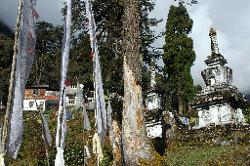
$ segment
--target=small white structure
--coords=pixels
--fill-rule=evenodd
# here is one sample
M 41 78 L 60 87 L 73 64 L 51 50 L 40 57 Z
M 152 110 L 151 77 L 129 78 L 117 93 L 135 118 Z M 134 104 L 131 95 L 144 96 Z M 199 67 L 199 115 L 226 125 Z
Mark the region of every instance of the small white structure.
M 147 110 L 151 110 L 151 111 L 153 110 L 162 109 L 162 103 L 161 94 L 160 94 L 161 92 L 157 90 L 150 90 L 152 91 L 148 91 L 146 95 L 145 102 L 147 109 Z
M 45 106 L 46 96 L 45 98 L 46 90 L 50 87 L 47 85 L 35 85 L 33 86 L 27 86 L 25 90 L 25 94 L 23 104 L 23 110 L 26 111 L 37 111 L 38 109 L 38 107 L 41 111 L 45 111 L 46 107 Z
M 156 88 L 155 73 L 154 64 L 155 66 L 155 61 L 152 61 L 153 64 L 151 66 L 151 75 L 150 90 L 145 93 L 145 117 L 146 120 L 145 123 L 147 134 L 147 135 L 149 138 L 153 138 L 162 137 L 162 114 L 163 108 L 162 110 L 163 105 L 162 96 L 162 92 L 158 89 Z
M 41 111 L 45 111 L 47 106 L 48 106 L 48 103 L 53 101 L 55 106 L 59 104 L 59 100 L 60 92 L 58 91 L 53 91 L 49 90 L 49 86 L 47 85 L 35 85 L 33 86 L 27 86 L 25 90 L 25 95 L 23 103 L 23 110 L 26 111 L 34 111 L 38 110 L 38 107 Z M 69 85 L 71 86 L 67 86 L 65 90 L 66 96 L 66 107 L 74 107 L 76 104 L 77 96 L 76 98 L 77 86 L 73 85 Z M 82 83 L 81 85 L 80 83 L 79 85 L 82 90 L 83 86 Z
M 158 90 L 154 89 L 149 91 L 145 94 L 145 107 L 146 105 L 145 114 L 145 120 L 146 118 L 145 124 L 148 137 L 152 138 L 161 137 L 162 137 L 162 121 L 161 123 L 162 117 L 162 99 L 161 92 Z
M 202 71 L 201 74 L 205 82 L 206 86 L 199 92 L 191 103 L 191 106 L 197 110 L 199 119 L 199 124 L 196 128 L 204 127 L 212 124 L 216 125 L 220 125 L 230 123 L 244 123 L 244 118 L 241 107 L 245 100 L 242 94 L 238 91 L 236 87 L 232 86 L 232 69 L 225 65 L 227 62 L 225 58 L 220 54 L 216 38 L 216 31 L 211 28 L 209 35 L 211 39 L 211 46 L 212 52 L 210 56 L 208 56 L 205 62 L 208 66 L 208 68 Z
M 65 90 L 66 96 L 66 107 L 71 107 L 75 106 L 76 102 L 76 101 L 77 86 L 75 85 L 69 85 L 71 86 L 67 86 Z
M 145 125 L 146 127 L 147 135 L 149 138 L 153 138 L 160 137 L 161 139 L 162 135 L 162 125 L 160 121 L 155 121 L 157 122 L 151 121 L 150 123 L 146 123 Z
M 65 89 L 66 95 L 66 106 L 69 107 L 73 107 L 77 105 L 78 98 L 77 95 L 77 85 L 72 85 L 65 88 L 67 89 Z M 85 103 L 85 107 L 87 110 L 94 109 L 94 93 L 93 91 L 90 91 L 88 95 L 89 96 L 85 96 L 87 100 Z M 83 90 L 84 86 L 83 84 L 80 84 L 78 85 L 81 91 Z
M 23 110 L 26 111 L 37 111 L 38 109 L 39 107 L 41 111 L 45 111 L 45 99 L 38 100 L 32 99 L 27 99 L 26 101 L 26 98 L 23 102 L 23 107 L 24 105 Z

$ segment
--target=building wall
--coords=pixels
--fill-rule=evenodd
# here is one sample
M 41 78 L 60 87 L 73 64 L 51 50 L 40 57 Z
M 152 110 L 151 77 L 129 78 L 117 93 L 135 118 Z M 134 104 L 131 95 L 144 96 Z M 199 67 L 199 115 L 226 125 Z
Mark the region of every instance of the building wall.
M 37 106 L 38 105 L 38 107 L 39 107 L 41 111 L 45 111 L 45 99 L 39 100 L 39 99 L 35 101 L 34 99 L 25 99 L 23 102 L 23 110 L 26 111 L 36 111 L 38 110 Z M 37 105 L 36 104 L 35 102 L 37 102 Z
M 155 93 L 151 93 L 147 95 L 145 101 L 145 103 L 148 111 L 149 109 L 149 111 L 152 110 L 161 109 L 162 105 L 161 107 L 161 96 L 160 98 L 159 94 Z
M 219 117 L 222 124 L 229 123 L 231 123 L 233 119 L 232 116 L 233 114 L 232 113 L 234 110 L 228 103 L 224 103 L 226 104 L 220 105 L 219 110 L 219 114 L 220 112 Z
M 245 123 L 244 116 L 242 111 L 243 110 L 239 108 L 235 110 L 234 119 L 239 123 Z
M 205 82 L 206 86 L 211 86 L 223 84 L 231 84 L 232 82 L 232 69 L 228 68 L 230 67 L 225 66 L 217 65 L 219 66 L 214 66 L 206 69 L 202 71 L 202 76 Z
M 25 89 L 25 94 L 23 104 L 23 110 L 26 111 L 34 111 L 38 110 L 37 106 L 38 105 L 38 107 L 39 107 L 41 111 L 45 111 L 45 97 L 46 89 L 44 88 L 38 89 L 40 88 L 36 88 L 32 89 L 32 88 L 30 89 Z M 37 103 L 38 104 L 36 106 L 35 100 Z
M 160 137 L 161 139 L 162 135 L 162 126 L 160 120 L 159 122 L 155 122 L 151 121 L 152 122 L 148 122 L 144 125 L 146 126 L 147 136 L 150 138 L 155 138 Z
M 35 103 L 35 99 L 37 100 L 37 104 L 40 105 L 41 105 L 41 110 L 44 111 L 46 110 L 46 103 L 52 103 L 53 110 L 58 105 L 59 101 L 60 92 L 58 91 L 50 91 L 45 88 L 40 88 L 40 89 L 36 87 L 37 88 L 31 88 L 25 89 L 25 95 L 23 103 L 24 109 L 26 111 L 33 111 L 37 110 L 36 104 Z M 66 93 L 66 107 L 74 107 L 76 103 L 76 98 L 77 86 L 68 86 L 65 91 Z
M 221 124 L 234 123 L 244 123 L 244 116 L 241 109 L 233 109 L 229 103 L 224 103 L 222 104 L 217 104 L 209 106 L 209 110 L 199 108 L 198 111 L 199 120 L 199 124 L 198 127 L 204 127 L 210 124 L 221 125 Z
M 23 97 L 27 100 L 32 99 L 34 99 L 35 96 L 37 99 L 43 99 L 44 101 L 45 97 L 46 89 L 25 89 L 25 97 Z

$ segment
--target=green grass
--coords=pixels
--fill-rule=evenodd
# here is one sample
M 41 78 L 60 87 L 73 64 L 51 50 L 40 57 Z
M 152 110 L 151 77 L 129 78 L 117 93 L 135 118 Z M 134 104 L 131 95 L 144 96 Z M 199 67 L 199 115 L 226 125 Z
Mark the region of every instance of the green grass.
M 176 139 L 170 144 L 164 156 L 156 155 L 150 163 L 144 166 L 218 166 L 250 166 L 250 152 L 249 137 L 244 137 L 248 133 L 234 132 L 234 134 L 229 133 L 229 135 L 225 136 L 225 140 L 233 140 L 234 138 L 243 139 L 244 142 L 240 141 L 241 144 L 226 146 L 218 146 L 194 139 L 190 141 L 183 141 L 181 142 Z M 24 137 L 20 151 L 16 160 L 9 159 L 9 165 L 13 166 L 18 165 L 46 165 L 46 159 L 44 146 L 41 134 L 41 122 L 37 113 L 24 113 Z M 74 112 L 75 118 L 71 120 L 67 123 L 68 129 L 65 151 L 65 159 L 67 165 L 77 166 L 83 165 L 83 134 L 81 113 L 77 112 Z M 53 146 L 49 148 L 50 162 L 53 166 L 55 157 L 55 146 L 56 117 L 52 116 L 49 122 L 50 129 L 53 141 Z M 110 144 L 107 140 L 104 150 L 105 161 L 101 164 L 107 166 L 111 164 L 112 156 Z M 93 135 L 92 131 L 90 132 L 85 132 L 85 141 L 88 141 L 91 145 L 91 139 L 89 136 Z M 96 165 L 95 162 L 95 156 L 88 160 L 88 166 Z M 91 121 L 92 127 L 94 123 L 93 118 L 93 112 L 89 112 L 89 116 Z M 248 145 L 241 145 L 246 144 Z
M 185 146 L 172 148 L 167 152 L 166 161 L 166 165 L 183 166 L 214 165 L 248 165 L 249 159 L 250 158 L 244 157 L 244 155 L 249 154 L 249 146 L 240 145 L 222 146 L 212 146 L 204 145 L 197 147 L 193 146 L 189 146 Z

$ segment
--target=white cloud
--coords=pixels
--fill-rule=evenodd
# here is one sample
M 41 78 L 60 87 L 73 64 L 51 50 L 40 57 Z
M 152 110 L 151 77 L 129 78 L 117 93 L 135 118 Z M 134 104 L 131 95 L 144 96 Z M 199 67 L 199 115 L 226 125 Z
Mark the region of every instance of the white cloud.
M 210 28 L 213 24 L 212 20 L 209 17 L 209 5 L 203 5 L 190 12 L 191 16 L 191 17 L 194 21 L 191 35 L 192 39 L 193 37 L 194 49 L 196 53 L 196 59 L 192 68 L 192 75 L 194 79 L 194 83 L 197 84 L 204 85 L 204 82 L 200 74 L 201 70 L 205 68 L 206 67 L 204 61 L 209 54 L 210 53 L 210 49 L 208 32 Z
M 17 13 L 18 0 L 0 0 L 0 20 L 3 20 L 10 28 L 14 30 L 15 26 L 15 22 Z
M 227 65 L 233 69 L 233 77 L 234 79 L 233 84 L 238 87 L 240 91 L 245 92 L 250 91 L 250 84 L 249 86 L 250 78 L 248 76 L 250 72 L 250 55 L 250 49 L 249 45 L 250 41 L 250 19 L 250 1 L 244 0 L 239 3 L 238 1 L 219 0 L 199 0 L 198 4 L 187 7 L 191 17 L 194 22 L 192 32 L 190 36 L 193 38 L 194 45 L 194 49 L 196 53 L 196 59 L 193 67 L 192 68 L 192 75 L 194 79 L 195 84 L 199 84 L 204 85 L 204 82 L 201 76 L 200 72 L 207 67 L 204 61 L 210 53 L 210 39 L 208 35 L 210 27 L 214 27 L 217 31 L 218 37 L 218 41 L 220 52 L 228 61 Z M 169 8 L 170 4 L 174 4 L 170 1 L 164 1 L 166 2 L 161 1 L 157 4 L 156 9 L 160 9 L 160 11 L 156 10 L 154 15 L 158 18 L 163 15 L 167 15 Z M 161 47 L 164 43 L 164 37 L 158 40 L 154 45 Z M 164 24 L 159 24 L 158 29 L 164 29 L 167 17 L 162 17 L 165 19 Z M 162 9 L 167 8 L 164 10 Z
M 205 67 L 203 62 L 208 54 L 210 54 L 210 40 L 208 36 L 208 31 L 211 26 L 217 29 L 218 42 L 219 46 L 220 52 L 228 61 L 227 65 L 233 69 L 233 84 L 237 86 L 241 90 L 239 91 L 245 92 L 250 90 L 249 81 L 250 83 L 250 77 L 247 77 L 250 72 L 249 68 L 250 56 L 249 57 L 250 50 L 249 45 L 250 39 L 249 26 L 250 28 L 250 23 L 246 17 L 250 18 L 250 3 L 245 1 L 245 5 L 243 8 L 242 3 L 236 2 L 230 2 L 224 3 L 220 2 L 214 1 L 206 1 L 206 3 L 201 3 L 194 9 L 189 12 L 194 21 L 193 31 L 192 35 L 194 42 L 194 47 L 197 56 L 196 63 L 193 68 L 192 72 L 194 79 L 196 83 L 200 83 L 202 80 L 199 73 Z M 249 24 L 246 24 L 247 21 Z
M 37 1 L 37 5 L 36 7 L 38 12 L 40 16 L 40 19 L 55 24 L 62 24 L 62 20 L 63 18 L 61 14 L 61 8 L 62 10 L 64 0 L 39 0 Z
M 60 12 L 63 5 L 64 0 L 37 0 L 37 2 L 36 9 L 40 17 L 39 20 L 44 20 L 51 23 L 56 24 L 61 24 L 62 16 Z M 0 20 L 3 20 L 10 28 L 14 30 L 16 22 L 17 11 L 19 0 L 0 0 Z

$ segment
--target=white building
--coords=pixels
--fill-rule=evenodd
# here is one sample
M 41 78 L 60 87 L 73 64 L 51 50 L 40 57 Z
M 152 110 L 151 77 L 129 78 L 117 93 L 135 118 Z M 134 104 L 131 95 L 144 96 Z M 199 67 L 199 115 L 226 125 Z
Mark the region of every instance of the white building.
M 23 104 L 23 110 L 26 111 L 34 111 L 38 110 L 38 107 L 41 111 L 45 111 L 45 106 L 46 96 L 45 98 L 46 90 L 47 90 L 49 86 L 47 85 L 40 85 L 38 86 L 27 86 L 25 90 L 25 92 Z
M 37 85 L 35 86 L 27 86 L 25 90 L 25 94 L 23 103 L 23 107 L 24 111 L 34 111 L 38 110 L 38 107 L 41 111 L 45 111 L 47 109 L 48 105 L 53 105 L 55 110 L 56 109 L 58 108 L 60 93 L 59 91 L 53 91 L 49 90 L 49 86 L 47 85 Z M 65 90 L 66 94 L 66 107 L 74 107 L 76 104 L 77 97 L 76 96 L 77 90 L 77 86 L 71 85 L 69 86 L 67 86 Z M 80 84 L 80 88 L 82 89 L 83 87 L 84 86 Z

